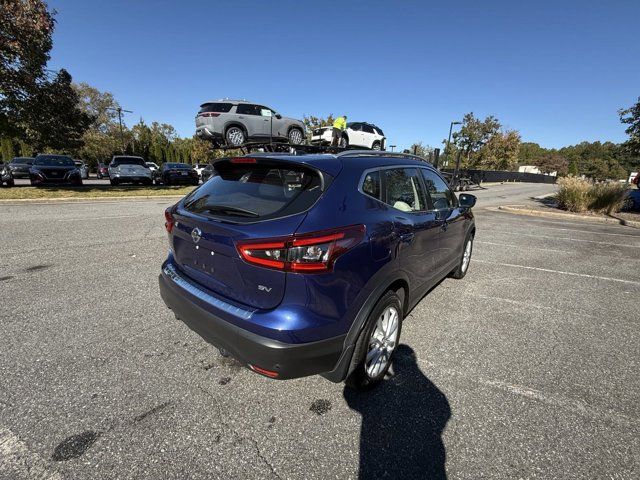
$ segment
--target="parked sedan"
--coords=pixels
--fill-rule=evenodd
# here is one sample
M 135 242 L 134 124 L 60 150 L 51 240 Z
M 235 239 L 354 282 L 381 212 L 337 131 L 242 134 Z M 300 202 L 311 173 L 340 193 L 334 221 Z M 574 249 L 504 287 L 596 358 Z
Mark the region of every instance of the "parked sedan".
M 114 156 L 109 166 L 109 174 L 111 185 L 117 185 L 123 183 L 143 184 L 150 185 L 154 182 L 150 168 L 146 165 L 145 161 L 142 157 L 130 156 Z
M 198 173 L 194 170 L 192 166 L 188 164 L 178 163 L 166 163 L 162 165 L 161 172 L 161 180 L 164 185 L 181 184 L 187 184 L 198 185 L 199 181 Z
M 17 157 L 12 159 L 10 163 L 8 164 L 12 174 L 13 178 L 29 178 L 29 171 L 35 159 L 31 157 Z
M 82 186 L 82 180 L 81 173 L 71 157 L 63 155 L 44 154 L 36 157 L 30 169 L 30 178 L 32 186 L 37 186 L 49 184 L 64 184 L 78 186 Z
M 98 179 L 109 178 L 108 165 L 104 163 L 99 163 L 97 169 L 97 177 Z
M 0 186 L 5 184 L 9 187 L 13 187 L 15 183 L 14 184 L 14 179 L 9 164 L 5 164 L 0 161 Z
M 81 176 L 84 180 L 89 178 L 89 168 L 85 162 L 81 160 L 74 160 L 76 167 L 80 170 Z

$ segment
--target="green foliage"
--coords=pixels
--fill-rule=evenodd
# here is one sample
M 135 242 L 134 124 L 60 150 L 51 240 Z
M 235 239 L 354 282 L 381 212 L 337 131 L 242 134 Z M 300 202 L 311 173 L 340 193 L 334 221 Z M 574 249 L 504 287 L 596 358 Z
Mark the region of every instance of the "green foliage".
M 326 118 L 320 117 L 303 115 L 303 122 L 306 128 L 307 134 L 307 138 L 310 139 L 312 135 L 313 130 L 320 127 L 328 126 L 332 126 L 335 119 L 334 120 L 333 114 L 329 114 Z
M 489 116 L 482 121 L 474 116 L 473 111 L 464 116 L 461 128 L 452 135 L 452 140 L 459 149 L 461 149 L 469 166 L 475 163 L 472 157 L 494 136 L 500 131 L 501 125 L 495 117 Z
M 518 164 L 518 154 L 520 146 L 520 134 L 515 131 L 507 131 L 505 132 L 496 132 L 487 140 L 474 157 L 473 165 L 488 169 L 501 170 L 515 170 Z
M 7 137 L 2 137 L 0 141 L 1 159 L 5 162 L 9 162 L 15 155 L 14 147 L 13 143 L 11 139 Z
M 625 131 L 629 136 L 629 138 L 625 145 L 626 150 L 633 156 L 640 157 L 640 96 L 637 102 L 632 106 L 626 109 L 621 109 L 619 112 L 620 119 L 622 123 L 628 125 Z
M 428 159 L 435 149 L 431 146 L 425 145 L 421 142 L 417 142 L 412 144 L 409 150 L 409 153 L 417 155 L 423 158 Z
M 565 176 L 569 173 L 569 163 L 566 158 L 555 151 L 545 151 L 541 149 L 543 152 L 531 160 L 530 164 L 537 166 L 541 172 L 546 174 L 555 173 L 559 176 Z M 577 176 L 577 166 L 574 162 L 573 164 L 575 171 L 573 174 Z
M 609 214 L 619 211 L 622 207 L 628 190 L 628 184 L 619 182 L 607 182 L 595 183 L 587 179 L 569 176 L 558 180 L 559 189 L 556 198 L 560 207 L 568 211 L 580 213 L 588 211 L 601 212 Z

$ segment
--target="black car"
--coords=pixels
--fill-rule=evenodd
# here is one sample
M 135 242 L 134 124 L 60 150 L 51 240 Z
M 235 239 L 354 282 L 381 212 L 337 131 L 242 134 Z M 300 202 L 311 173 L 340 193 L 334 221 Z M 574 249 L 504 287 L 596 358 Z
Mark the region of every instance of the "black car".
M 166 185 L 179 184 L 184 184 L 199 185 L 199 176 L 191 164 L 177 163 L 164 163 L 161 168 L 160 178 L 162 183 Z
M 44 154 L 36 157 L 30 170 L 30 175 L 31 185 L 36 186 L 48 184 L 63 184 L 81 186 L 82 182 L 81 173 L 71 157 L 63 155 Z
M 9 187 L 13 187 L 15 183 L 14 182 L 14 178 L 11 170 L 8 163 L 6 164 L 0 161 L 0 186 L 5 184 Z
M 34 161 L 34 158 L 30 157 L 17 157 L 12 159 L 10 163 L 8 164 L 12 174 L 13 178 L 29 178 L 29 172 L 30 168 Z

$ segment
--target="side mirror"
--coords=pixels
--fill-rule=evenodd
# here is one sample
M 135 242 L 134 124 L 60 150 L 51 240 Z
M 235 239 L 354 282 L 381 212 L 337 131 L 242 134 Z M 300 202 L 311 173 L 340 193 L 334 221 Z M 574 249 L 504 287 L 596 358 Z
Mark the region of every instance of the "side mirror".
M 474 195 L 463 193 L 459 195 L 459 203 L 461 207 L 466 208 L 472 208 L 476 203 L 477 199 Z
M 276 113 L 275 116 L 277 119 L 282 119 L 282 115 L 281 115 L 278 113 Z

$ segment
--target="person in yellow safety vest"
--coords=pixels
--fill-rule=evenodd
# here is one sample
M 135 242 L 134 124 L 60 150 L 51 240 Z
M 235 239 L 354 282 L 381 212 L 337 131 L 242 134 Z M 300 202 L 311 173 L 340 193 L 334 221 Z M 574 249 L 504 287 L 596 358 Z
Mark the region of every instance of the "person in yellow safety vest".
M 342 133 L 346 130 L 347 126 L 347 115 L 343 115 L 335 119 L 333 124 L 332 141 L 331 146 L 339 146 L 341 137 L 342 137 Z

